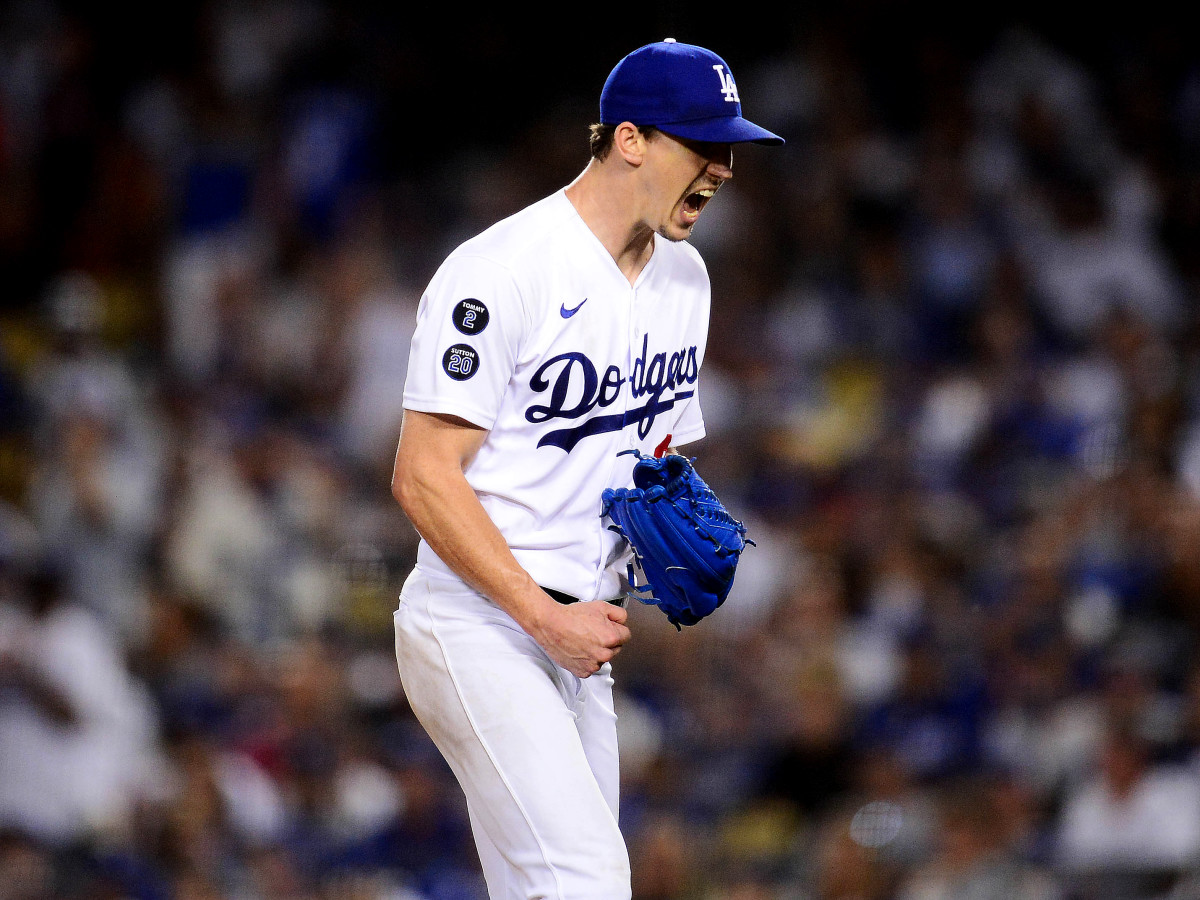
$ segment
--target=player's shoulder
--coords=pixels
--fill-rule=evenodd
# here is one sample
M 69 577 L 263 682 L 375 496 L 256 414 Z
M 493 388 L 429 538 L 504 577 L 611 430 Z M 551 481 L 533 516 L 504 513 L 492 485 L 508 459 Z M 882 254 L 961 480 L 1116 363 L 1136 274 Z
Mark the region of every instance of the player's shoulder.
M 542 247 L 561 240 L 564 222 L 572 215 L 572 209 L 563 192 L 559 190 L 498 221 L 483 231 L 460 244 L 447 259 L 471 257 L 489 260 L 504 268 L 517 269 L 528 259 L 537 259 Z

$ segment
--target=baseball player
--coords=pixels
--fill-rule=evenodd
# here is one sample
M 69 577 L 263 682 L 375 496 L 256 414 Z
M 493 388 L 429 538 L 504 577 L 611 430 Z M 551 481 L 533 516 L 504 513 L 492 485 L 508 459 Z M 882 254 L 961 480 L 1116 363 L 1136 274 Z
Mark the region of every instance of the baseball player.
M 630 637 L 623 601 L 628 546 L 601 519 L 601 492 L 630 484 L 634 448 L 648 454 L 699 439 L 705 434 L 697 390 L 709 318 L 710 286 L 704 263 L 686 240 L 714 194 L 731 176 L 733 143 L 781 144 L 783 139 L 743 118 L 737 86 L 725 60 L 708 50 L 669 39 L 637 49 L 615 65 L 603 88 L 587 167 L 571 184 L 464 242 L 439 267 L 420 303 L 404 395 L 405 414 L 395 463 L 392 491 L 422 537 L 416 566 L 404 584 L 395 618 L 398 667 L 411 706 L 463 787 L 491 898 L 628 898 L 631 892 L 628 856 L 618 825 L 618 764 L 611 661 Z

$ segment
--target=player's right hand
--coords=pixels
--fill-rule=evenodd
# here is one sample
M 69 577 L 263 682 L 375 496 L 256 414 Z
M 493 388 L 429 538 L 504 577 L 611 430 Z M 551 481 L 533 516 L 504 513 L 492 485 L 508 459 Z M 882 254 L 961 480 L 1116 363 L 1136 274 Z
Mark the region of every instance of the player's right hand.
M 628 614 L 624 608 L 605 602 L 580 602 L 564 606 L 548 598 L 553 606 L 543 606 L 544 612 L 531 633 L 554 662 L 581 678 L 586 678 L 598 671 L 603 664 L 612 660 L 631 636 L 631 631 L 625 624 Z

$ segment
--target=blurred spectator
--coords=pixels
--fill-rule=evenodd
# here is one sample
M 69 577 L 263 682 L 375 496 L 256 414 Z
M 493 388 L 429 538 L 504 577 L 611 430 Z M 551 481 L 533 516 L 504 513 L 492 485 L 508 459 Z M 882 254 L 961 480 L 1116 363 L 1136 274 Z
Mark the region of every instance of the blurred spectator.
M 957 672 L 928 634 L 920 632 L 908 641 L 903 652 L 902 673 L 895 695 L 870 708 L 862 720 L 858 739 L 866 745 L 881 745 L 890 748 L 916 778 L 924 780 L 942 778 L 963 773 L 979 763 L 980 738 L 986 699 L 976 675 L 969 671 Z
M 401 282 L 382 248 L 374 242 L 345 250 L 337 259 L 336 314 L 342 321 L 347 384 L 339 410 L 343 439 L 348 454 L 370 472 L 390 475 L 399 431 L 403 387 L 407 374 L 409 342 L 415 325 L 418 296 Z
M 700 851 L 705 835 L 690 828 L 688 823 L 675 816 L 664 815 L 644 824 L 641 830 L 636 853 L 631 859 L 633 897 L 639 900 L 675 900 L 686 897 L 694 892 L 696 885 L 696 856 Z
M 939 804 L 938 827 L 938 846 L 933 859 L 910 874 L 902 883 L 896 896 L 902 900 L 1027 900 L 1061 900 L 1065 895 L 1057 881 L 1046 871 L 1034 867 L 1015 854 L 1005 832 L 1005 822 L 991 792 L 982 784 L 950 782 L 946 787 L 946 793 Z
M 0 776 L 0 822 L 59 845 L 102 834 L 118 838 L 129 829 L 139 803 L 161 795 L 165 773 L 157 741 L 157 714 L 143 685 L 131 678 L 122 661 L 122 650 L 112 634 L 90 611 L 65 597 L 63 579 L 53 570 L 42 570 L 19 581 L 14 592 L 0 599 Z
M 879 850 L 880 844 L 854 827 L 854 815 L 839 810 L 825 818 L 816 834 L 811 863 L 811 872 L 802 879 L 807 891 L 802 896 L 816 900 L 884 900 L 894 895 L 897 872 L 895 863 Z M 888 843 L 886 834 L 882 843 Z
M 1200 781 L 1193 772 L 1155 761 L 1152 746 L 1136 730 L 1118 724 L 1107 732 L 1096 769 L 1081 783 L 1071 788 L 1065 797 L 1058 825 L 1058 860 L 1067 872 L 1133 874 L 1178 873 L 1195 864 L 1200 853 Z
M 90 607 L 121 639 L 135 639 L 144 625 L 144 560 L 157 527 L 165 448 L 163 435 L 145 385 L 139 384 L 129 359 L 107 348 L 102 339 L 104 305 L 99 283 L 80 272 L 59 278 L 48 301 L 53 342 L 34 364 L 31 378 L 33 401 L 39 414 L 34 434 L 36 455 L 28 500 L 46 545 L 61 570 L 72 599 Z
M 878 851 L 886 863 L 902 869 L 916 865 L 927 859 L 932 852 L 936 836 L 936 797 L 934 788 L 921 782 L 909 768 L 898 752 L 886 747 L 868 747 L 855 753 L 852 787 L 843 798 L 843 805 L 850 810 L 849 824 L 855 841 Z
M 48 900 L 55 896 L 55 881 L 53 860 L 50 853 L 36 841 L 21 831 L 5 828 L 0 830 L 0 900 Z
M 217 434 L 193 444 L 185 483 L 180 486 L 179 507 L 165 546 L 168 575 L 180 588 L 207 605 L 227 629 L 243 641 L 262 642 L 278 638 L 285 631 L 287 610 L 281 595 L 285 587 L 286 544 L 281 524 L 271 510 L 272 479 L 280 473 L 284 459 L 275 452 L 286 452 L 286 444 L 264 432 L 223 440 Z
M 761 792 L 765 797 L 786 801 L 802 819 L 812 821 L 822 817 L 832 804 L 840 801 L 851 786 L 853 751 L 851 728 L 846 700 L 836 679 L 828 669 L 814 664 L 812 671 L 798 676 L 792 699 L 782 698 L 778 746 L 763 750 L 764 759 Z

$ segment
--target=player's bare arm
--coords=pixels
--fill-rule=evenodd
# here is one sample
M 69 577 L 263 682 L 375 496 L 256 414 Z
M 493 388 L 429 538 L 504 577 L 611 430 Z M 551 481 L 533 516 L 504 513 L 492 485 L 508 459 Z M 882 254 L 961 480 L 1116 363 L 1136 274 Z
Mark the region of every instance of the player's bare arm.
M 612 659 L 630 636 L 626 610 L 608 603 L 559 604 L 546 594 L 516 560 L 463 474 L 486 438 L 488 432 L 457 417 L 409 411 L 405 412 L 392 481 L 392 492 L 419 533 L 443 561 L 469 585 L 498 604 L 545 649 L 550 658 L 579 677 L 588 677 Z

